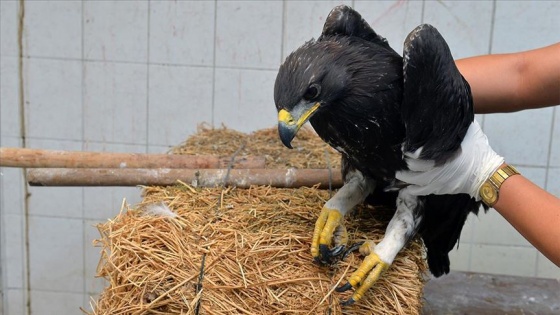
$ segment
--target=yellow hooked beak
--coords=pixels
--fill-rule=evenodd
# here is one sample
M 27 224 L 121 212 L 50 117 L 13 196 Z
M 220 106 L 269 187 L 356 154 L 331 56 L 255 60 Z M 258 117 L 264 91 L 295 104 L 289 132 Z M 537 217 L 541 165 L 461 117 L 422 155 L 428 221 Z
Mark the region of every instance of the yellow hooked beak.
M 299 130 L 309 119 L 317 110 L 320 106 L 319 102 L 313 103 L 301 103 L 297 105 L 294 108 L 291 113 L 284 109 L 281 109 L 278 113 L 278 129 L 280 138 L 283 144 L 287 147 L 291 149 L 291 142 Z

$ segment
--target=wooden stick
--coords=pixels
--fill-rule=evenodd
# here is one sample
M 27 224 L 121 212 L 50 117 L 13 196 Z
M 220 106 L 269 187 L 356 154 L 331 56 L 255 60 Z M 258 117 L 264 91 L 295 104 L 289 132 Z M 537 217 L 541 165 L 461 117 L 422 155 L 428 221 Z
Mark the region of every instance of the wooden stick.
M 5 167 L 50 168 L 162 168 L 190 168 L 194 169 L 203 168 L 228 168 L 231 161 L 231 157 L 221 157 L 209 155 L 194 156 L 186 155 L 156 154 L 122 153 L 94 152 L 45 150 L 22 148 L 0 148 L 0 166 Z M 265 157 L 250 156 L 248 157 L 236 157 L 233 166 L 235 168 L 265 168 Z
M 231 169 L 229 173 L 227 169 L 201 169 L 197 170 L 187 169 L 84 169 L 53 168 L 49 169 L 28 169 L 27 178 L 30 185 L 35 186 L 126 186 L 149 185 L 165 186 L 177 184 L 177 180 L 200 187 L 213 187 L 221 185 L 232 186 L 247 188 L 252 185 L 269 185 L 282 188 L 291 188 L 305 186 L 309 187 L 319 184 L 321 188 L 329 188 L 329 177 L 331 177 L 331 188 L 337 188 L 342 186 L 342 177 L 339 169 L 332 169 L 330 173 L 328 169 Z

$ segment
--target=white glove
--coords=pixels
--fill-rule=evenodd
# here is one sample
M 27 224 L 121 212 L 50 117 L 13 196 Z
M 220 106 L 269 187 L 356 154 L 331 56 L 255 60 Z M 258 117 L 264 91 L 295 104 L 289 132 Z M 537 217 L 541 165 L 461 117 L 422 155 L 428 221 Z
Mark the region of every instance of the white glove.
M 475 120 L 470 126 L 457 153 L 451 157 L 443 165 L 435 165 L 434 161 L 419 159 L 422 147 L 414 152 L 404 152 L 405 160 L 410 170 L 396 172 L 396 178 L 409 184 L 405 189 L 415 195 L 422 195 L 437 194 L 435 195 L 466 193 L 478 201 L 480 200 L 479 190 L 483 183 L 504 163 L 504 159 L 495 152 L 490 146 L 487 138 L 480 128 L 479 124 Z

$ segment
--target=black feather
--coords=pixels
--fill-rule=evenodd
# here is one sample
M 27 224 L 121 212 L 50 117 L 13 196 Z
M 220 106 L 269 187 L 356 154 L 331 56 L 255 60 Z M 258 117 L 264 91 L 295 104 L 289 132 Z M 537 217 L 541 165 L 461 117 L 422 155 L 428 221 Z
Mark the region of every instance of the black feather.
M 480 202 L 477 202 L 467 194 L 460 194 L 458 195 L 430 195 L 423 198 L 424 202 L 424 216 L 419 231 L 427 250 L 428 265 L 430 270 L 434 276 L 438 277 L 449 272 L 449 261 L 448 254 L 455 246 L 458 243 L 462 229 L 469 213 L 479 214 Z
M 289 55 L 281 66 L 275 84 L 274 96 L 277 108 L 290 110 L 301 101 L 310 85 L 319 84 L 321 93 L 317 98 L 321 105 L 309 120 L 319 136 L 326 142 L 343 154 L 343 177 L 353 169 L 361 171 L 363 175 L 376 180 L 378 186 L 368 201 L 385 202 L 391 199 L 394 207 L 397 193 L 382 193 L 383 189 L 394 181 L 396 171 L 406 169 L 402 150 L 403 144 L 408 151 L 424 146 L 423 157 L 440 161 L 457 150 L 473 117 L 472 99 L 468 85 L 457 70 L 445 41 L 433 27 L 425 25 L 412 32 L 405 44 L 405 60 L 390 47 L 384 38 L 375 33 L 356 11 L 346 6 L 338 6 L 330 13 L 319 39 L 309 41 Z M 448 253 L 458 241 L 461 230 L 469 213 L 477 213 L 480 203 L 466 195 L 431 196 L 419 197 L 419 204 L 425 208 L 416 209 L 423 218 L 419 229 L 427 248 L 429 268 L 435 276 L 449 272 Z
M 373 42 L 386 48 L 386 49 L 393 50 L 389 45 L 385 38 L 377 34 L 361 16 L 358 12 L 345 5 L 341 5 L 332 9 L 327 18 L 324 25 L 320 39 L 321 41 L 324 37 L 341 35 L 347 37 L 356 37 L 364 40 Z
M 417 27 L 410 33 L 405 41 L 404 50 L 404 83 L 403 100 L 401 110 L 403 121 L 406 126 L 406 136 L 404 144 L 404 149 L 409 152 L 413 152 L 422 147 L 421 158 L 428 159 L 441 163 L 458 149 L 470 124 L 474 120 L 473 102 L 469 84 L 458 71 L 448 46 L 438 31 L 432 26 L 424 24 Z

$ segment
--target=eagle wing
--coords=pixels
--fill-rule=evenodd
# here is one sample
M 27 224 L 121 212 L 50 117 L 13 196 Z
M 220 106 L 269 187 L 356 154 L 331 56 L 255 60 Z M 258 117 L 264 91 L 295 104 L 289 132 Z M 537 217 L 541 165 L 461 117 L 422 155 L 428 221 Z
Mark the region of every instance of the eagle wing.
M 432 25 L 424 24 L 414 29 L 407 37 L 404 43 L 404 56 L 403 71 L 404 81 L 401 113 L 406 129 L 406 133 L 403 150 L 407 152 L 414 152 L 422 147 L 419 158 L 442 162 L 458 149 L 470 124 L 474 119 L 473 102 L 469 84 L 462 76 L 456 66 L 448 46 L 439 32 Z
M 474 119 L 473 101 L 469 84 L 458 71 L 447 44 L 441 35 L 433 26 L 424 24 L 419 26 L 408 35 L 404 44 L 403 80 L 403 101 L 401 107 L 401 114 L 406 127 L 403 151 L 414 152 L 419 149 L 419 158 L 433 160 L 437 163 L 443 163 L 448 157 L 459 149 L 468 128 Z M 477 213 L 480 204 L 466 194 L 457 195 L 431 195 L 426 197 L 424 206 L 425 212 L 419 233 L 421 234 L 427 249 L 428 262 L 431 272 L 437 277 L 449 272 L 449 260 L 448 253 L 458 241 L 462 228 L 469 212 Z
M 393 50 L 389 45 L 386 39 L 375 32 L 357 11 L 346 5 L 339 5 L 331 10 L 326 19 L 319 41 L 328 36 L 352 36 L 360 38 L 364 40 L 374 42 L 383 46 L 388 49 Z

